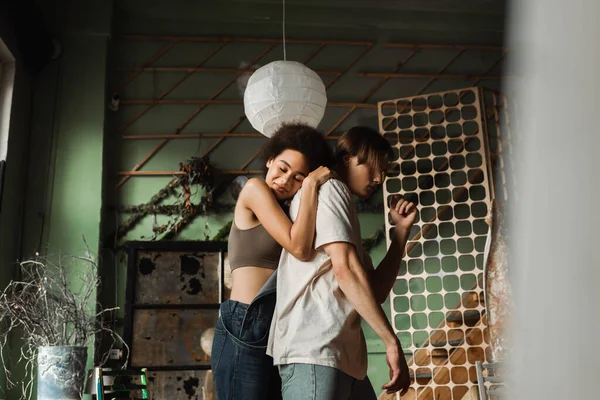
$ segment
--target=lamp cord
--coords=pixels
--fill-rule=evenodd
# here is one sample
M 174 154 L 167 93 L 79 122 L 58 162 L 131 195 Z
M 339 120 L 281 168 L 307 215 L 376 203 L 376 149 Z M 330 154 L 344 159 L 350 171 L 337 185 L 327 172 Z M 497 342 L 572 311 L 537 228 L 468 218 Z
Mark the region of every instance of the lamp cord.
M 287 61 L 286 52 L 286 43 L 285 38 L 286 40 L 285 27 L 285 0 L 283 0 L 283 22 L 282 26 L 283 36 L 283 49 L 284 61 Z

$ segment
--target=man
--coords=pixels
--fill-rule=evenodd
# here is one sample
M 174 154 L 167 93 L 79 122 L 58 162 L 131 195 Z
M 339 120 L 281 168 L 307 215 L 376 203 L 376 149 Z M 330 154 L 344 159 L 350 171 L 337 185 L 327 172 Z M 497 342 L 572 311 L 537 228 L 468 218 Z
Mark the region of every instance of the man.
M 395 281 L 408 235 L 416 215 L 415 205 L 402 199 L 392 203 L 391 217 L 396 226 L 392 243 L 385 257 L 375 271 L 369 256 L 363 250 L 358 217 L 352 199 L 352 194 L 366 199 L 382 184 L 391 148 L 388 142 L 374 130 L 363 127 L 354 127 L 342 136 L 336 146 L 336 171 L 340 180 L 331 180 L 320 188 L 318 203 L 314 255 L 311 260 L 304 262 L 297 260 L 284 250 L 279 263 L 277 282 L 277 304 L 271 327 L 267 351 L 279 367 L 284 400 L 348 400 L 366 375 L 367 367 L 366 345 L 360 323 L 360 316 L 371 326 L 386 346 L 386 357 L 390 370 L 390 382 L 383 386 L 389 393 L 406 391 L 410 383 L 408 370 L 401 346 L 380 305 L 385 300 Z M 298 192 L 290 207 L 290 216 L 294 220 L 297 214 L 301 192 Z

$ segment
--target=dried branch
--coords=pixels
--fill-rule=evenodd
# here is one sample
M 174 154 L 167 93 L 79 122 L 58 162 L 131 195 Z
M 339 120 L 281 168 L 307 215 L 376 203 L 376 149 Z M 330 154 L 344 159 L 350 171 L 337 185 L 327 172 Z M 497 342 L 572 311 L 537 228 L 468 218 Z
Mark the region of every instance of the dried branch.
M 0 359 L 10 388 L 18 385 L 11 373 L 11 361 L 5 352 L 9 344 L 9 335 L 17 330 L 21 332 L 24 341 L 17 364 L 23 364 L 27 373 L 27 378 L 20 382 L 22 399 L 29 399 L 32 394 L 38 346 L 89 346 L 101 332 L 111 340 L 111 349 L 118 342 L 124 343 L 121 337 L 109 327 L 105 320 L 105 316 L 119 308 L 103 309 L 96 299 L 97 290 L 100 286 L 98 266 L 86 243 L 86 257 L 60 257 L 56 264 L 48 258 L 38 258 L 20 263 L 22 280 L 12 280 L 0 294 L 0 324 L 4 329 L 0 329 Z M 107 359 L 107 355 L 103 355 L 101 366 Z

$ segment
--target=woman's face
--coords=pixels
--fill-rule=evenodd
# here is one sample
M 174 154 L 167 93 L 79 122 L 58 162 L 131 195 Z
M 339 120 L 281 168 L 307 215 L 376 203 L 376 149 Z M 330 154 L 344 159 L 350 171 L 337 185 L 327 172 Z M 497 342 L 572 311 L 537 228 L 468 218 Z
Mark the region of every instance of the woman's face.
M 280 201 L 291 199 L 297 192 L 300 188 L 304 179 L 309 173 L 309 165 L 305 156 L 299 152 L 294 150 L 286 149 L 275 158 L 268 161 L 266 165 L 268 169 L 265 180 L 267 184 L 273 191 L 277 199 Z

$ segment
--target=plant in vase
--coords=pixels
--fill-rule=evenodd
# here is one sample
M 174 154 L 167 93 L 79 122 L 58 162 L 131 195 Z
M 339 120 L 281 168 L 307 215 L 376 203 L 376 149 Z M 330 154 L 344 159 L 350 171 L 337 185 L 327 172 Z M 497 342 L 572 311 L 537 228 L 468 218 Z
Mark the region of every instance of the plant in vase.
M 111 339 L 111 348 L 118 342 L 124 343 L 120 336 L 107 325 L 105 316 L 118 308 L 103 309 L 96 299 L 97 290 L 100 286 L 97 263 L 89 251 L 85 257 L 63 256 L 56 263 L 41 257 L 20 263 L 20 279 L 11 281 L 0 295 L 0 356 L 9 387 L 21 386 L 21 399 L 31 399 L 37 366 L 37 400 L 80 399 L 85 377 L 88 347 L 100 334 Z M 10 334 L 14 332 L 20 334 L 23 343 L 18 360 L 13 365 L 22 365 L 27 373 L 23 382 L 17 382 L 11 373 L 6 358 Z M 101 366 L 106 361 L 108 352 L 102 359 Z

